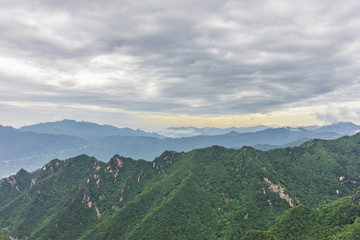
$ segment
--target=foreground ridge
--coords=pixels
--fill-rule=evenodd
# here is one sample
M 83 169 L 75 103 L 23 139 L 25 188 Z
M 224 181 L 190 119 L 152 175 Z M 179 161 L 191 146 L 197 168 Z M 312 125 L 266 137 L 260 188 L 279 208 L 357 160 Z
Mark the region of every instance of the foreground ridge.
M 276 236 L 271 235 L 271 229 L 280 228 L 283 217 L 275 221 L 285 210 L 298 211 L 297 209 L 317 207 L 321 202 L 339 200 L 355 192 L 360 183 L 358 172 L 360 165 L 360 134 L 350 137 L 344 137 L 331 141 L 313 140 L 296 147 L 270 150 L 265 152 L 249 147 L 244 147 L 238 150 L 216 146 L 179 153 L 172 151 L 167 151 L 151 162 L 136 160 L 115 155 L 109 162 L 105 163 L 86 155 L 82 155 L 62 161 L 54 159 L 40 169 L 31 173 L 21 169 L 16 175 L 0 180 L 0 234 L 7 239 L 13 238 L 24 239 L 237 239 L 255 234 Z

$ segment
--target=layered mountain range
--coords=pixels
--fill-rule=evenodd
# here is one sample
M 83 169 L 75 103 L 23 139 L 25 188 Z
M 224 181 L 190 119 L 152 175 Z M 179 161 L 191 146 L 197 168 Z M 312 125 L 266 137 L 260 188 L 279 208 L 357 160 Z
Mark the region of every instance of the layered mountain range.
M 250 131 L 264 128 L 264 126 L 245 128 L 217 129 L 219 131 L 233 130 L 225 134 L 215 135 L 203 135 L 179 138 L 170 138 L 154 133 L 150 133 L 139 130 L 133 130 L 129 128 L 118 128 L 108 125 L 102 125 L 86 122 L 77 122 L 70 119 L 57 122 L 45 123 L 23 127 L 19 129 L 0 126 L 0 177 L 4 177 L 17 172 L 21 168 L 32 171 L 40 167 L 50 159 L 55 158 L 63 159 L 82 154 L 93 156 L 100 160 L 105 161 L 116 154 L 137 159 L 144 159 L 150 161 L 166 150 L 184 151 L 216 145 L 232 148 L 240 148 L 245 145 L 254 147 L 263 150 L 291 146 L 296 146 L 311 139 L 333 139 L 345 135 L 352 135 L 360 130 L 360 126 L 350 123 L 340 123 L 322 127 L 294 128 L 289 127 L 281 128 L 270 128 L 254 132 Z
M 360 185 L 360 133 L 350 137 L 346 136 L 335 140 L 311 140 L 299 146 L 263 151 L 246 146 L 239 149 L 231 149 L 215 146 L 184 152 L 166 151 L 152 161 L 136 160 L 115 155 L 107 163 L 83 154 L 63 161 L 55 159 L 46 164 L 42 168 L 30 173 L 22 169 L 15 175 L 0 180 L 0 235 L 8 239 L 207 239 L 357 239 L 360 219 L 359 193 L 357 191 Z

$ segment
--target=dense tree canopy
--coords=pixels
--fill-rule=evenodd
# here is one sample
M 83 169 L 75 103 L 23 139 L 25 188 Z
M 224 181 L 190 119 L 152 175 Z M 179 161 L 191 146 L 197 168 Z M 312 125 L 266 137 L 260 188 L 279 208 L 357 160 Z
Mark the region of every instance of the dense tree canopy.
M 115 156 L 107 164 L 85 155 L 62 161 L 55 159 L 31 174 L 22 169 L 15 175 L 0 181 L 0 234 L 6 237 L 10 235 L 22 239 L 222 239 L 299 239 L 313 235 L 320 239 L 326 237 L 326 231 L 339 239 L 350 239 L 358 233 L 359 216 L 358 195 L 353 195 L 360 184 L 358 173 L 360 169 L 360 134 L 350 137 L 345 137 L 332 141 L 312 140 L 298 147 L 271 150 L 266 152 L 247 147 L 237 150 L 214 146 L 209 148 L 199 149 L 186 153 L 166 152 L 151 162 Z

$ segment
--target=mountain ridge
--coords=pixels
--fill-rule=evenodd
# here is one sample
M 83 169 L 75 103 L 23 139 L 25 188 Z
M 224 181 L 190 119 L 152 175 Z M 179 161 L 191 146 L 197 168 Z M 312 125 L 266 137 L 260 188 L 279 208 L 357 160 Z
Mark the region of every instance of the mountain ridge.
M 246 133 L 260 131 L 268 129 L 277 128 L 288 128 L 296 130 L 297 129 L 302 129 L 310 131 L 325 132 L 334 132 L 343 135 L 353 135 L 360 131 L 360 126 L 355 124 L 351 122 L 337 122 L 327 125 L 323 126 L 319 126 L 313 125 L 314 126 L 284 127 L 274 127 L 262 125 L 255 126 L 249 127 L 240 127 L 220 128 L 210 127 L 198 128 L 190 126 L 191 127 L 169 127 L 169 129 L 173 135 L 179 134 L 178 137 L 189 137 L 203 135 L 208 135 L 208 136 L 225 134 L 232 131 L 240 133 Z
M 102 125 L 90 122 L 86 122 L 84 121 L 78 122 L 74 120 L 65 119 L 61 121 L 40 123 L 38 124 L 26 126 L 19 128 L 20 131 L 34 132 L 48 134 L 53 134 L 60 135 L 58 134 L 67 135 L 71 135 L 81 137 L 86 139 L 98 137 L 102 137 L 115 135 L 124 136 L 147 136 L 152 137 L 163 138 L 165 137 L 155 133 L 149 133 L 139 129 L 135 130 L 127 127 L 125 128 L 118 128 L 111 125 Z
M 41 169 L 31 173 L 20 171 L 17 175 L 1 180 L 0 195 L 9 197 L 0 198 L 0 229 L 6 228 L 11 231 L 0 230 L 0 235 L 16 237 L 20 239 L 57 239 L 75 236 L 71 239 L 166 239 L 167 235 L 174 239 L 215 239 L 238 239 L 250 230 L 267 230 L 275 223 L 275 219 L 292 206 L 302 204 L 314 207 L 325 201 L 331 201 L 351 195 L 359 186 L 360 182 L 358 171 L 360 167 L 359 151 L 360 141 L 360 134 L 349 137 L 344 137 L 334 140 L 311 140 L 297 147 L 270 150 L 265 152 L 249 147 L 238 149 L 229 149 L 219 146 L 214 146 L 181 153 L 166 151 L 151 162 L 140 160 L 134 160 L 116 155 L 106 163 L 84 155 L 62 161 L 54 159 Z M 37 211 L 31 214 L 30 210 L 36 206 Z M 24 228 L 29 222 L 33 223 L 30 228 Z M 32 217 L 39 219 L 35 221 Z
M 149 136 L 126 136 L 114 135 L 113 129 L 118 129 L 111 126 L 109 132 L 101 131 L 102 137 L 93 137 L 79 138 L 76 131 L 72 128 L 64 130 L 62 125 L 60 132 L 73 135 L 59 135 L 21 131 L 10 127 L 0 127 L 0 176 L 4 176 L 12 174 L 22 168 L 29 170 L 34 170 L 42 165 L 50 158 L 66 159 L 76 155 L 85 154 L 94 156 L 100 160 L 105 161 L 118 153 L 121 155 L 138 159 L 144 159 L 150 161 L 161 154 L 164 150 L 187 151 L 198 148 L 208 147 L 214 145 L 219 145 L 231 148 L 240 148 L 245 145 L 256 147 L 263 150 L 282 147 L 299 145 L 306 140 L 317 138 L 324 139 L 334 139 L 343 135 L 333 132 L 326 132 L 318 130 L 308 130 L 305 128 L 293 128 L 289 127 L 279 128 L 271 128 L 255 132 L 238 133 L 234 131 L 224 134 L 209 136 L 202 135 L 198 136 L 178 138 L 161 138 Z M 65 123 L 89 124 L 97 129 L 103 129 L 102 125 L 84 122 L 85 123 L 79 123 L 72 120 L 66 120 Z M 352 124 L 350 129 L 354 129 L 357 125 Z M 43 132 L 47 132 L 49 127 L 46 127 Z M 134 133 L 144 134 L 141 131 L 137 132 Z M 41 128 L 42 124 L 36 126 Z M 83 128 L 80 132 L 87 130 Z M 49 123 L 51 126 L 56 123 Z M 339 124 L 340 127 L 345 124 Z M 57 132 L 56 128 L 53 132 Z

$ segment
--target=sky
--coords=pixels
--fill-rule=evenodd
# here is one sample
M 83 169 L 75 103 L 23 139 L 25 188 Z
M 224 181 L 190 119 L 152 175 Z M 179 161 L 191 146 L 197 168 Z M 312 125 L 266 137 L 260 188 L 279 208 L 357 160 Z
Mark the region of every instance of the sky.
M 282 126 L 320 125 L 341 121 L 351 121 L 360 125 L 360 2 L 356 0 L 304 0 L 230 1 L 146 0 L 114 1 L 72 0 L 52 1 L 0 0 L 0 124 L 17 127 L 36 123 L 69 119 L 145 129 L 159 129 L 172 126 L 221 127 L 239 127 L 259 125 Z

